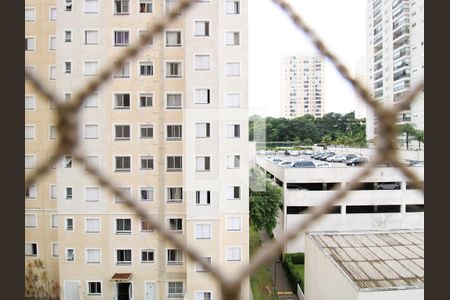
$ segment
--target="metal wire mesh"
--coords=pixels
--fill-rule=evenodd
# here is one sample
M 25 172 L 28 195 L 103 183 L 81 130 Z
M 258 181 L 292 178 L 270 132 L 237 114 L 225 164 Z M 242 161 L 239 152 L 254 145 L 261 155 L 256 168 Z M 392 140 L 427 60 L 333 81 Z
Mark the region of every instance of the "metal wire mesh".
M 167 14 L 164 18 L 150 26 L 145 34 L 136 42 L 125 50 L 115 59 L 115 63 L 110 65 L 105 68 L 83 88 L 76 93 L 72 101 L 68 102 L 59 101 L 55 93 L 46 87 L 41 79 L 25 69 L 26 78 L 42 97 L 53 104 L 56 108 L 57 128 L 59 140 L 49 159 L 40 164 L 25 177 L 25 190 L 37 181 L 49 171 L 52 165 L 64 155 L 71 154 L 75 160 L 84 165 L 88 173 L 102 186 L 124 201 L 141 219 L 145 220 L 157 230 L 162 237 L 184 251 L 188 257 L 208 270 L 221 287 L 222 299 L 239 299 L 240 282 L 259 268 L 282 250 L 283 245 L 305 231 L 308 227 L 331 209 L 335 203 L 345 198 L 348 192 L 358 186 L 362 179 L 370 175 L 374 168 L 381 162 L 389 162 L 411 180 L 411 185 L 419 189 L 423 192 L 424 188 L 423 183 L 417 176 L 401 163 L 397 152 L 396 141 L 397 132 L 395 126 L 396 116 L 410 104 L 423 89 L 424 85 L 423 80 L 416 86 L 399 102 L 391 108 L 386 107 L 372 97 L 366 87 L 360 82 L 351 76 L 347 68 L 292 7 L 286 0 L 271 0 L 282 9 L 299 30 L 306 34 L 318 51 L 334 65 L 344 79 L 348 81 L 359 95 L 373 110 L 379 121 L 379 140 L 377 144 L 377 153 L 374 159 L 356 175 L 350 183 L 334 193 L 323 205 L 310 210 L 303 222 L 293 227 L 275 241 L 267 245 L 259 250 L 249 264 L 240 270 L 231 278 L 224 275 L 220 270 L 201 259 L 202 255 L 197 251 L 186 246 L 182 240 L 170 232 L 144 209 L 137 200 L 127 195 L 106 176 L 85 160 L 78 138 L 78 113 L 86 98 L 109 80 L 115 71 L 120 69 L 126 61 L 137 56 L 142 50 L 144 45 L 156 35 L 164 30 L 179 14 L 193 6 L 196 0 L 180 0 L 176 7 Z

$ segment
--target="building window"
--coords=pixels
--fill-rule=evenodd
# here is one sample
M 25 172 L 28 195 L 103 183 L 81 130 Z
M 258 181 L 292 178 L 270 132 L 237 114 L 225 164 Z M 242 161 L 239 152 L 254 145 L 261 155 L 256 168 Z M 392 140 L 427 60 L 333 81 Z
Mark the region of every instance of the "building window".
M 139 38 L 141 39 L 145 38 L 143 37 L 149 33 L 149 31 L 145 30 L 139 30 Z M 144 44 L 145 45 L 153 45 L 153 36 L 152 36 L 148 38 L 147 38 Z
M 179 109 L 182 107 L 181 102 L 181 94 L 175 93 L 170 93 L 166 95 L 166 108 L 169 109 Z
M 52 246 L 52 250 L 51 248 L 52 254 L 53 257 L 58 257 L 59 255 L 59 244 L 57 243 L 53 243 L 51 244 Z
M 119 265 L 131 265 L 132 257 L 132 253 L 131 249 L 120 249 L 116 250 L 116 264 Z
M 196 159 L 196 171 L 200 172 L 209 171 L 210 171 L 210 157 L 208 156 L 197 156 Z
M 211 224 L 196 224 L 195 227 L 195 238 L 198 239 L 211 239 Z
M 130 198 L 131 196 L 131 188 L 129 187 L 119 187 L 119 189 L 123 195 L 124 194 L 126 197 Z M 123 203 L 124 202 L 121 198 L 116 195 L 114 197 L 114 202 L 117 204 Z
M 240 136 L 240 125 L 238 124 L 227 124 L 227 138 L 239 138 Z
M 209 104 L 210 102 L 211 96 L 210 89 L 200 88 L 194 90 L 194 103 L 197 104 Z
M 167 140 L 170 141 L 177 141 L 182 140 L 182 125 L 167 125 Z
M 153 201 L 154 199 L 154 187 L 141 187 L 140 190 L 140 200 L 143 201 Z
M 183 230 L 182 219 L 180 218 L 170 218 L 172 219 L 168 219 L 169 230 L 177 232 L 181 232 Z
M 226 32 L 226 45 L 229 46 L 235 46 L 240 45 L 240 33 L 238 32 Z
M 240 167 L 240 156 L 238 155 L 231 155 L 227 156 L 227 168 L 230 169 L 239 169 Z
M 131 234 L 131 219 L 116 219 L 116 234 Z
M 139 0 L 139 12 L 142 13 L 152 13 L 153 11 L 153 1 L 151 0 Z
M 57 199 L 57 185 L 53 184 L 51 185 L 50 186 L 50 199 Z
M 227 261 L 240 261 L 241 259 L 241 248 L 239 247 L 227 247 L 226 252 Z
M 56 66 L 52 65 L 50 66 L 49 67 L 49 80 L 55 80 L 56 78 Z
M 115 93 L 114 96 L 114 109 L 130 109 L 130 94 L 128 93 Z
M 67 11 L 72 11 L 72 0 L 64 0 L 64 10 Z
M 89 62 L 84 62 L 84 75 L 87 76 L 93 76 L 97 74 L 98 66 L 98 62 L 91 61 Z
M 154 231 L 154 227 L 147 221 L 143 220 L 141 220 L 141 231 L 146 232 L 150 232 Z
M 236 93 L 228 93 L 226 96 L 226 106 L 229 107 L 240 107 L 240 94 Z
M 199 71 L 209 71 L 210 69 L 210 55 L 195 55 L 194 68 L 194 70 Z
M 166 44 L 164 44 L 168 47 L 179 47 L 182 45 L 181 38 L 181 31 L 169 30 L 167 31 L 166 32 Z
M 153 107 L 153 94 L 151 93 L 140 93 L 139 96 L 139 107 Z
M 52 7 L 50 8 L 49 17 L 49 21 L 56 21 L 56 7 Z
M 25 96 L 25 110 L 34 110 L 35 108 L 35 96 L 31 96 L 27 95 L 29 96 Z
M 226 222 L 226 230 L 229 231 L 240 231 L 241 229 L 241 218 L 238 216 L 234 216 L 232 217 L 227 217 Z
M 86 233 L 99 233 L 100 231 L 100 219 L 96 218 L 87 218 L 86 221 Z
M 167 62 L 166 65 L 166 78 L 181 78 L 182 76 L 181 62 Z
M 37 243 L 25 243 L 25 256 L 37 256 L 38 252 L 38 248 Z
M 25 214 L 25 228 L 37 228 L 37 216 L 34 214 Z
M 57 132 L 56 127 L 55 125 L 50 125 L 49 128 L 49 139 L 51 140 L 55 140 L 57 136 Z
M 72 168 L 73 161 L 72 156 L 64 156 L 63 161 L 63 168 Z
M 210 257 L 202 257 L 201 260 L 207 265 L 211 266 L 212 262 L 212 258 Z M 197 262 L 196 267 L 196 271 L 199 272 L 207 272 L 207 271 L 201 264 Z
M 100 188 L 98 187 L 86 187 L 85 190 L 85 201 L 90 202 L 96 202 L 100 201 Z
M 88 30 L 84 31 L 84 44 L 87 45 L 97 45 L 98 43 L 98 31 L 96 30 Z
M 196 138 L 209 138 L 210 136 L 210 123 L 196 123 Z
M 167 264 L 172 265 L 181 265 L 183 262 L 183 253 L 181 250 L 177 249 L 167 249 Z
M 115 125 L 115 140 L 130 140 L 130 125 Z
M 67 248 L 66 251 L 66 261 L 72 262 L 75 261 L 75 249 L 71 248 Z
M 167 159 L 167 167 L 166 171 L 168 172 L 172 172 L 181 171 L 182 169 L 182 156 L 168 156 Z
M 85 132 L 84 130 L 85 135 L 84 138 L 87 139 L 98 139 L 99 137 L 99 125 L 95 124 L 85 124 L 84 126 Z
M 128 46 L 129 44 L 129 31 L 114 31 L 114 46 Z
M 88 165 L 92 167 L 94 170 L 98 170 L 99 168 L 99 157 L 97 156 L 85 156 L 85 159 Z
M 64 73 L 67 74 L 71 74 L 72 68 L 71 62 L 64 62 Z
M 86 263 L 100 263 L 101 261 L 101 253 L 100 249 L 86 249 Z
M 183 188 L 181 187 L 168 187 L 167 190 L 167 202 L 173 203 L 174 202 L 182 202 L 183 198 Z
M 52 214 L 51 217 L 51 228 L 58 228 L 58 215 L 54 214 Z
M 25 197 L 28 199 L 35 199 L 37 194 L 37 189 L 36 184 L 31 184 L 33 185 L 30 185 L 28 189 L 27 189 L 25 193 Z
M 227 186 L 226 189 L 226 199 L 229 200 L 239 200 L 240 198 L 240 186 Z
M 64 193 L 65 192 L 64 198 L 67 200 L 72 200 L 73 198 L 73 188 L 71 187 L 65 187 Z
M 72 31 L 70 30 L 65 30 L 64 33 L 64 41 L 67 42 L 71 42 L 72 40 Z
M 25 8 L 25 21 L 35 21 L 36 19 L 36 9 L 34 8 Z
M 68 231 L 73 231 L 74 229 L 74 222 L 73 218 L 66 218 L 65 221 L 65 230 Z
M 25 169 L 34 169 L 36 165 L 36 157 L 33 155 L 25 155 Z
M 143 124 L 145 125 L 140 125 L 140 138 L 142 139 L 146 139 L 153 138 L 153 125 L 151 124 Z
M 86 13 L 98 13 L 99 9 L 98 4 L 98 0 L 85 0 L 84 11 Z
M 139 75 L 144 76 L 153 76 L 154 74 L 153 62 L 139 62 Z
M 211 300 L 212 298 L 212 293 L 210 292 L 196 292 L 196 296 L 195 300 Z
M 226 63 L 226 76 L 229 77 L 239 77 L 240 75 L 240 63 L 238 62 L 230 62 Z
M 140 160 L 141 162 L 141 170 L 153 170 L 154 168 L 154 160 L 153 156 L 142 156 Z
M 94 93 L 92 94 L 91 94 L 85 98 L 84 105 L 85 108 L 94 108 L 98 107 L 99 94 L 98 93 Z
M 240 14 L 240 1 L 232 0 L 227 0 L 226 3 L 226 14 Z
M 195 21 L 194 35 L 197 36 L 209 36 L 209 21 Z
M 168 282 L 168 290 L 167 294 L 168 298 L 182 298 L 184 297 L 184 293 L 183 282 L 181 281 L 178 281 L 174 282 Z
M 88 295 L 101 295 L 102 293 L 101 286 L 101 282 L 88 282 Z
M 26 125 L 25 128 L 25 139 L 35 139 L 35 126 L 33 125 Z
M 129 13 L 129 0 L 114 0 L 114 14 L 119 15 L 128 15 Z
M 141 262 L 144 263 L 154 262 L 154 249 L 142 249 L 141 252 Z
M 34 51 L 36 50 L 35 43 L 36 45 L 35 41 L 35 38 L 33 37 L 26 37 L 25 40 L 25 51 Z
M 130 78 L 130 62 L 125 62 L 119 69 L 115 71 L 114 76 L 114 78 Z
M 196 191 L 196 204 L 199 205 L 210 205 L 211 201 L 211 192 L 209 191 Z
M 129 156 L 116 156 L 115 159 L 115 171 L 129 172 L 131 168 L 131 157 Z

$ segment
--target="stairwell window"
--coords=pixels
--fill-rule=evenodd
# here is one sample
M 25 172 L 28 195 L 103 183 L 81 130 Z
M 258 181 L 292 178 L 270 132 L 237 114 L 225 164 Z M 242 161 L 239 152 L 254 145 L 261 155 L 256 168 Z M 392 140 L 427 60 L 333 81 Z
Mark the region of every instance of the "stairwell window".
M 64 42 L 71 42 L 72 40 L 72 31 L 70 30 L 65 30 L 64 33 Z
M 64 198 L 67 200 L 72 200 L 73 198 L 73 188 L 71 187 L 65 187 L 64 193 L 65 191 Z
M 72 70 L 72 66 L 71 62 L 66 61 L 65 63 L 64 61 L 64 73 L 67 74 L 71 74 Z
M 71 248 L 67 248 L 66 251 L 66 261 L 71 262 L 75 261 L 75 249 Z
M 129 13 L 129 0 L 114 0 L 114 14 L 117 15 L 128 15 Z

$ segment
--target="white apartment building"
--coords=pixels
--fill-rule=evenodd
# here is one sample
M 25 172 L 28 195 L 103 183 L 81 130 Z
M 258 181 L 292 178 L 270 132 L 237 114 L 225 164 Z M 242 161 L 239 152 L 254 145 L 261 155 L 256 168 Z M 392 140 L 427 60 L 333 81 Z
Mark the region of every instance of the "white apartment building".
M 424 70 L 424 0 L 368 0 L 368 45 L 367 43 L 369 81 L 369 85 L 374 97 L 387 105 L 392 105 L 398 101 L 417 83 L 423 78 Z M 410 123 L 418 129 L 424 129 L 424 96 L 423 91 L 408 109 L 399 114 L 397 121 L 398 124 Z M 367 120 L 367 139 L 373 139 L 378 133 L 378 121 L 370 109 Z
M 361 82 L 364 86 L 369 87 L 368 82 L 368 76 L 367 57 L 363 55 L 357 62 L 355 66 L 354 74 L 355 78 Z M 362 119 L 366 118 L 369 107 L 361 98 L 358 94 L 355 94 L 355 118 Z
M 368 177 L 364 178 L 362 186 L 349 192 L 344 199 L 335 204 L 332 210 L 309 227 L 306 232 L 327 231 L 378 230 L 405 229 L 424 229 L 424 198 L 422 193 L 412 187 L 407 179 L 396 168 L 388 167 L 377 167 Z M 261 156 L 256 156 L 256 163 L 262 171 L 283 189 L 283 209 L 279 211 L 278 221 L 274 233 L 276 238 L 305 220 L 309 208 L 322 205 L 326 201 L 336 192 L 335 190 L 349 183 L 360 170 L 360 167 L 302 168 L 292 168 L 279 166 Z M 305 252 L 305 234 L 303 233 L 287 243 L 284 248 L 284 253 Z M 411 167 L 410 170 L 423 180 L 424 176 L 424 167 Z
M 248 227 L 248 188 L 247 1 L 234 0 L 214 1 L 200 0 L 188 11 L 183 13 L 160 34 L 156 35 L 137 58 L 131 60 L 84 103 L 79 120 L 81 145 L 87 159 L 127 193 L 140 201 L 156 218 L 190 247 L 198 249 L 207 261 L 225 273 L 231 273 L 249 262 Z M 85 299 L 197 299 L 221 299 L 219 286 L 201 266 L 189 260 L 183 252 L 161 238 L 155 230 L 87 174 L 83 167 L 66 155 L 55 167 L 55 221 L 51 224 L 57 233 L 55 256 L 62 300 Z M 119 53 L 138 39 L 152 23 L 162 19 L 178 0 L 58 0 L 56 4 L 55 59 L 51 68 L 57 94 L 67 101 L 103 68 L 112 63 Z M 241 284 L 241 299 L 248 299 L 250 292 L 248 279 Z M 42 151 L 49 149 L 47 139 L 42 138 L 35 141 Z M 45 235 L 49 228 L 41 226 L 36 230 Z M 40 5 L 30 0 L 29 6 Z
M 281 94 L 280 109 L 281 117 L 289 118 L 293 118 L 309 114 L 315 117 L 321 117 L 324 113 L 325 106 L 324 99 L 324 60 L 322 56 L 318 54 L 290 54 L 283 58 L 282 64 L 281 87 Z

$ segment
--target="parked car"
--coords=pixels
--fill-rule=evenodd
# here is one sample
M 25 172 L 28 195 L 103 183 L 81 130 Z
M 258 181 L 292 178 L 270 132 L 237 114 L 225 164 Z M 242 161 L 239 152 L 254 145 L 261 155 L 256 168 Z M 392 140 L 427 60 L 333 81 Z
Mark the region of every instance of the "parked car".
M 399 182 L 386 182 L 384 183 L 378 183 L 378 190 L 399 190 L 400 188 L 401 187 Z
M 291 166 L 294 168 L 315 168 L 316 166 L 313 161 L 305 160 L 299 160 L 301 161 L 297 161 Z
M 352 159 L 351 159 L 346 162 L 347 167 L 348 166 L 352 166 L 363 165 L 367 164 L 368 160 L 366 158 L 362 157 L 357 157 Z
M 333 158 L 332 162 L 345 162 L 349 160 L 358 157 L 354 154 L 343 154 L 345 155 L 340 155 Z
M 317 168 L 330 168 L 333 166 L 330 163 L 326 162 L 317 162 L 316 165 Z
M 409 166 L 416 167 L 424 167 L 424 161 L 420 161 L 416 160 L 417 161 L 410 161 Z
M 280 155 L 285 155 L 285 151 L 283 150 L 279 150 L 275 152 L 277 153 L 275 154 Z
M 283 161 L 277 164 L 281 166 L 284 167 L 290 167 L 295 163 L 292 161 Z
M 313 154 L 312 150 L 308 150 L 304 151 L 305 156 L 306 155 L 310 155 Z
M 325 161 L 328 157 L 333 157 L 331 156 L 337 155 L 333 152 L 328 152 L 328 153 L 320 157 L 319 160 Z
M 270 160 L 275 163 L 279 163 L 283 161 L 283 159 L 279 157 L 274 157 Z
M 335 155 L 331 156 L 328 156 L 325 160 L 328 162 L 333 162 L 334 159 L 340 156 L 341 155 Z
M 290 155 L 295 156 L 296 156 L 300 155 L 299 151 L 295 150 L 290 150 L 288 151 Z

